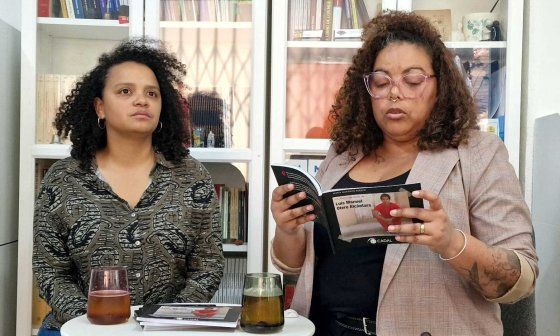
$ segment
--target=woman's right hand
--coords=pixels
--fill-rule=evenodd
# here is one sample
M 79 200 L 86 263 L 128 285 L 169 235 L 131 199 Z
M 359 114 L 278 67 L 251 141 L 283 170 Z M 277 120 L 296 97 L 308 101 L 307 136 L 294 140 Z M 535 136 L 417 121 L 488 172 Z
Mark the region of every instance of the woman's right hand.
M 276 230 L 280 230 L 284 234 L 292 235 L 297 233 L 299 226 L 307 222 L 312 221 L 317 217 L 310 212 L 314 210 L 312 205 L 308 205 L 290 209 L 291 206 L 306 198 L 305 192 L 299 192 L 284 199 L 284 195 L 294 189 L 294 184 L 285 184 L 277 187 L 273 190 L 271 200 L 271 211 L 276 224 Z

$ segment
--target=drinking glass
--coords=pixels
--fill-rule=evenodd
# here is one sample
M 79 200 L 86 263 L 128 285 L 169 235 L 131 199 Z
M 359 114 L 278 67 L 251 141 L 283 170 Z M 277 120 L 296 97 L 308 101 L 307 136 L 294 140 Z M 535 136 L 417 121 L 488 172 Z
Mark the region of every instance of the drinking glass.
M 240 325 L 243 330 L 250 333 L 271 333 L 276 332 L 282 329 L 284 324 L 283 303 L 283 293 L 280 275 L 272 273 L 251 273 L 245 275 L 244 284 Z
M 106 325 L 122 323 L 126 322 L 130 316 L 130 296 L 129 292 L 126 267 L 122 266 L 97 267 L 92 269 L 91 274 L 89 288 L 87 310 L 87 318 L 92 323 Z

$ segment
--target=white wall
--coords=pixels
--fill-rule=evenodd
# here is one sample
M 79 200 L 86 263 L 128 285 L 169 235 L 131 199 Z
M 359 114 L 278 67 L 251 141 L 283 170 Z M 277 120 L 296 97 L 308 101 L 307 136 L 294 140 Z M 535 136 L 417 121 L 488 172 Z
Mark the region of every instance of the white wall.
M 0 156 L 0 245 L 13 241 L 17 239 L 18 210 L 18 191 L 19 143 L 20 55 L 21 7 L 20 1 L 6 0 L 0 0 Z M 16 308 L 17 260 L 17 243 L 0 246 L 0 335 L 15 335 Z
M 558 80 L 560 76 L 560 68 L 558 60 L 560 55 L 560 21 L 558 17 L 560 10 L 560 2 L 551 0 L 525 0 L 524 23 L 522 106 L 522 114 L 521 179 L 525 186 L 526 198 L 532 209 L 540 271 L 536 292 L 537 320 L 537 335 L 542 336 L 557 336 L 560 329 L 560 265 L 560 250 L 558 242 L 560 238 L 560 180 L 558 176 L 560 169 L 560 115 L 560 98 Z

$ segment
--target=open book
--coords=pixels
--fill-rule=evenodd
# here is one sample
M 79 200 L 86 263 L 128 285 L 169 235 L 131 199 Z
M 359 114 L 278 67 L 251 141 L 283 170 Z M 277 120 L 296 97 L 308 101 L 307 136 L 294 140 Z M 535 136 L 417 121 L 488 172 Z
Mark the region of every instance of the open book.
M 306 193 L 307 197 L 296 204 L 292 208 L 312 204 L 314 208 L 313 212 L 317 217 L 316 221 L 325 227 L 328 233 L 333 253 L 343 248 L 366 245 L 396 243 L 395 235 L 387 231 L 389 225 L 397 225 L 405 223 L 420 223 L 419 219 L 393 217 L 388 213 L 394 209 L 409 207 L 423 207 L 423 200 L 412 196 L 412 191 L 421 189 L 420 183 L 386 186 L 337 189 L 322 191 L 318 181 L 306 171 L 294 166 L 284 165 L 270 165 L 279 185 L 291 183 L 296 187 L 284 196 L 287 197 L 302 191 Z
M 195 303 L 172 303 L 168 304 L 162 304 L 146 305 L 135 311 L 135 318 L 143 328 L 145 330 L 182 330 L 191 327 L 217 327 L 236 328 L 241 310 L 241 306 L 233 304 L 217 304 Z

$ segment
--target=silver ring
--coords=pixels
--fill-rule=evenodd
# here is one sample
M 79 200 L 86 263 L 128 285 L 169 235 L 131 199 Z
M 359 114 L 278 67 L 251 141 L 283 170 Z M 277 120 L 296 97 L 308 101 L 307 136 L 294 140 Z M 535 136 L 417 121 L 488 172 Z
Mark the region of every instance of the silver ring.
M 422 224 L 420 224 L 420 234 L 424 234 L 425 232 L 425 226 L 422 222 Z

